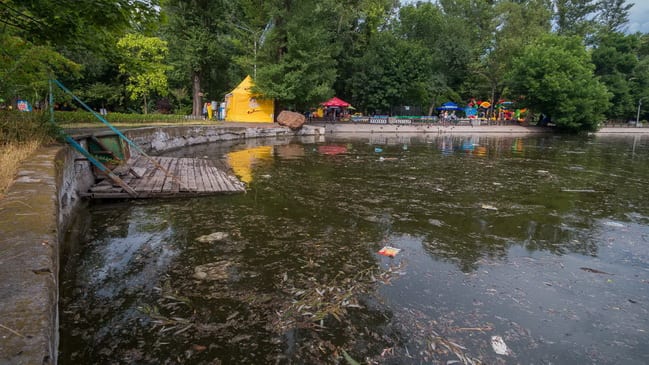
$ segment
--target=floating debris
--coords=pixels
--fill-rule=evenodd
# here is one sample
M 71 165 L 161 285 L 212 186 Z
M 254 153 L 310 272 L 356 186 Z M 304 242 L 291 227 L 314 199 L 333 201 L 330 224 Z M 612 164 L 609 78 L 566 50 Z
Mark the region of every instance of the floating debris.
M 402 249 L 395 248 L 390 246 L 386 246 L 377 252 L 381 255 L 389 257 L 395 257 L 401 250 Z
M 494 351 L 496 353 L 500 355 L 504 355 L 508 356 L 512 354 L 511 351 L 506 344 L 502 338 L 503 337 L 497 336 L 492 336 L 491 339 L 491 344 Z
M 498 209 L 498 208 L 492 205 L 484 204 L 482 204 L 481 207 L 482 209 L 489 210 L 497 211 Z
M 360 363 L 355 360 L 344 350 L 342 350 L 343 356 L 349 365 L 360 365 Z
M 379 161 L 395 161 L 399 159 L 396 157 L 385 157 L 381 156 L 379 159 Z
M 374 151 L 375 153 L 379 153 L 383 152 L 383 149 L 380 147 L 375 147 Z
M 591 189 L 568 189 L 562 188 L 561 190 L 562 192 L 581 193 L 595 193 L 598 191 Z
M 229 237 L 228 233 L 224 232 L 215 232 L 208 235 L 204 235 L 197 238 L 196 237 L 196 241 L 204 243 L 211 243 L 219 241 L 223 241 Z
M 586 267 L 580 267 L 581 270 L 592 273 L 608 275 L 614 275 L 600 270 L 599 270 Z
M 199 280 L 209 281 L 226 280 L 229 276 L 228 268 L 230 267 L 232 263 L 228 261 L 221 261 L 200 265 L 194 268 L 194 273 L 193 277 Z
M 625 225 L 620 223 L 611 221 L 606 221 L 608 222 L 604 222 L 604 225 L 612 227 L 623 228 L 625 227 Z

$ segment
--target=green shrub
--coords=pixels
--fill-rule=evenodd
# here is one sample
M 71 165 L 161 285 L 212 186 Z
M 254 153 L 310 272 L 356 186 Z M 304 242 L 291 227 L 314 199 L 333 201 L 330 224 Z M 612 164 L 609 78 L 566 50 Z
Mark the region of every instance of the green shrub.
M 0 144 L 6 144 L 12 142 L 18 142 L 39 141 L 45 143 L 54 141 L 60 135 L 60 128 L 49 122 L 49 114 L 40 112 L 0 111 Z
M 152 123 L 167 122 L 171 123 L 184 121 L 184 115 L 164 114 L 138 114 L 116 113 L 108 113 L 104 118 L 111 123 L 143 123 L 141 124 Z M 55 111 L 54 116 L 56 124 L 100 123 L 102 123 L 92 113 L 80 111 Z

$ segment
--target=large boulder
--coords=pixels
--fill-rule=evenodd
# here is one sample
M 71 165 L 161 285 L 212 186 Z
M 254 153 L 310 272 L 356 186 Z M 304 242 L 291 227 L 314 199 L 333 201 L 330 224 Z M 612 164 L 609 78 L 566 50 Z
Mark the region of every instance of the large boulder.
M 305 116 L 301 114 L 296 112 L 286 111 L 281 111 L 277 117 L 277 121 L 279 125 L 286 126 L 293 130 L 297 130 L 301 128 L 304 124 L 306 120 Z

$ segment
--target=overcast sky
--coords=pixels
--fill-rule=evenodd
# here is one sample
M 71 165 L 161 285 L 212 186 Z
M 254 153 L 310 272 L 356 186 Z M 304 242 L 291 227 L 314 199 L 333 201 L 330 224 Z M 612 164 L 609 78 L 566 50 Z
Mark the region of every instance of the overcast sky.
M 633 3 L 634 5 L 631 9 L 629 13 L 629 22 L 626 29 L 627 33 L 634 33 L 636 32 L 649 33 L 649 0 L 627 0 L 627 3 Z M 403 4 L 415 3 L 419 0 L 401 0 L 402 5 Z M 431 2 L 435 2 L 434 0 Z
M 630 33 L 634 33 L 638 31 L 644 33 L 649 33 L 649 0 L 637 0 L 628 2 L 636 4 L 630 9 L 629 15 L 629 20 L 627 32 Z

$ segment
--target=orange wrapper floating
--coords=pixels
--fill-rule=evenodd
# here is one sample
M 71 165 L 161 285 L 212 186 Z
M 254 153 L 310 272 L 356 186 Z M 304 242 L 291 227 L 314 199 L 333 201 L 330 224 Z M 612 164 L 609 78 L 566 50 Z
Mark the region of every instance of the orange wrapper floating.
M 400 249 L 389 246 L 384 246 L 378 253 L 381 255 L 389 257 L 394 257 L 401 251 Z

